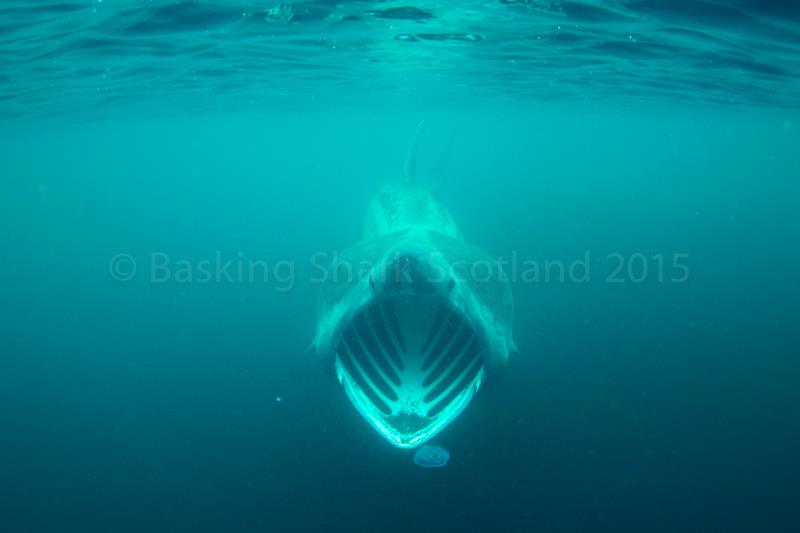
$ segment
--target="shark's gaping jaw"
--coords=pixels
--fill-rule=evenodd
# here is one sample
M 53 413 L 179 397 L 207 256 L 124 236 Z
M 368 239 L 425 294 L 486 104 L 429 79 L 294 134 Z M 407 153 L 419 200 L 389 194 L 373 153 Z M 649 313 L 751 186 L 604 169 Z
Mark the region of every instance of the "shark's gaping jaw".
M 483 374 L 481 342 L 469 322 L 439 296 L 399 296 L 378 298 L 356 315 L 344 331 L 336 353 L 336 372 L 348 396 L 358 410 L 377 431 L 397 447 L 410 448 L 421 444 L 432 437 L 459 415 L 480 385 Z
M 374 297 L 358 310 L 344 326 L 336 349 L 335 366 L 338 377 L 352 403 L 377 431 L 394 445 L 403 448 L 414 447 L 428 440 L 455 419 L 468 404 L 481 383 L 484 373 L 483 355 L 486 344 L 467 316 L 459 310 L 453 299 L 453 282 L 449 279 L 434 280 L 430 273 L 414 264 L 409 265 L 407 253 L 397 260 L 406 263 L 402 280 L 388 276 L 378 284 L 372 283 Z

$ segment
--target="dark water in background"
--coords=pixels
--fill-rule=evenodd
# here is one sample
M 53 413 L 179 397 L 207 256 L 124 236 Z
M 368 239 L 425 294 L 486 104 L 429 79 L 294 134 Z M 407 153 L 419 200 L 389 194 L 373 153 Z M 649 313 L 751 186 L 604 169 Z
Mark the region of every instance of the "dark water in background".
M 0 531 L 209 531 L 424 530 L 581 531 L 795 531 L 798 518 L 800 419 L 798 344 L 798 223 L 800 17 L 795 2 L 620 2 L 612 3 L 530 2 L 411 3 L 123 2 L 4 2 L 0 8 L 0 172 L 2 346 L 0 358 Z M 484 385 L 469 408 L 435 440 L 452 452 L 447 467 L 425 471 L 413 465 L 413 452 L 392 448 L 359 417 L 337 384 L 307 352 L 314 331 L 319 261 L 359 239 L 364 206 L 383 181 L 399 177 L 408 140 L 420 118 L 426 118 L 419 167 L 432 169 L 444 153 L 442 196 L 467 239 L 504 258 L 535 262 L 587 260 L 590 280 L 514 281 L 515 337 L 520 350 L 504 373 Z M 224 262 L 264 261 L 270 278 L 253 282 L 235 272 L 204 282 L 197 266 L 218 257 Z M 193 280 L 177 281 L 179 260 L 194 266 Z M 170 281 L 150 261 L 169 259 Z M 672 266 L 673 260 L 688 267 L 688 280 Z

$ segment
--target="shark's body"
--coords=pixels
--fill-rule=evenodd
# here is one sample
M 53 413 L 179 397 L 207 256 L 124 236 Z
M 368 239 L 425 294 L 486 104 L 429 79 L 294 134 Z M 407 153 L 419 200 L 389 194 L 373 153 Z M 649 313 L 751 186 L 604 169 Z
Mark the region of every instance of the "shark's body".
M 422 444 L 448 425 L 467 405 L 487 375 L 505 366 L 513 346 L 511 290 L 498 262 L 478 248 L 465 242 L 446 208 L 425 188 L 409 182 L 384 188 L 370 201 L 365 219 L 363 240 L 341 253 L 332 266 L 321 293 L 315 345 L 318 355 L 332 366 L 352 403 L 374 428 L 395 446 L 409 448 Z

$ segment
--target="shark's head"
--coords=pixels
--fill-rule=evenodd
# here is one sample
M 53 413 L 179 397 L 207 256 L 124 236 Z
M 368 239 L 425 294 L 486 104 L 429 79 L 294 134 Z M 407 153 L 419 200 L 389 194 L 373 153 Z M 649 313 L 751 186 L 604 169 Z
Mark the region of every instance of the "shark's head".
M 354 310 L 342 318 L 331 345 L 337 375 L 352 403 L 378 432 L 396 446 L 409 449 L 425 442 L 455 419 L 471 400 L 483 379 L 485 356 L 489 342 L 482 328 L 476 326 L 466 306 L 462 286 L 446 262 L 428 246 L 406 242 L 390 249 L 370 270 L 360 289 L 362 293 Z

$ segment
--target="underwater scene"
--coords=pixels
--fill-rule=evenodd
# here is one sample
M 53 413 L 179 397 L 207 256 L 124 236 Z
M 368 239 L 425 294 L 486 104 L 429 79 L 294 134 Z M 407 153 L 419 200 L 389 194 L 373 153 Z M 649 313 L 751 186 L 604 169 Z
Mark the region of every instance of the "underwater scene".
M 3 0 L 0 4 L 0 319 L 0 532 L 287 531 L 793 532 L 800 528 L 800 3 L 793 0 Z

